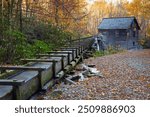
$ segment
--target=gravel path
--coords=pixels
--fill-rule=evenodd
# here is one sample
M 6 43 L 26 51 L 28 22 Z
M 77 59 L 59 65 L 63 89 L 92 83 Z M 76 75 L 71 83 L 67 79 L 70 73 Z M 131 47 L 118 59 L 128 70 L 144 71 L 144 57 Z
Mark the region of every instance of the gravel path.
M 75 85 L 65 85 L 61 83 L 61 84 L 57 86 L 57 91 L 58 89 L 57 95 L 53 96 L 51 92 L 52 91 L 47 92 L 43 97 L 43 99 L 54 99 L 81 100 L 86 99 L 101 100 L 112 100 L 116 99 L 118 100 L 122 99 L 123 100 L 128 99 L 132 100 L 136 99 L 136 100 L 140 99 L 141 100 L 150 99 L 150 50 L 137 50 L 139 51 L 126 52 L 118 54 L 110 55 L 102 57 L 92 58 L 88 59 L 83 62 L 86 64 L 95 64 L 97 69 L 103 74 L 104 78 L 94 77 L 90 77 L 88 78 L 84 81 L 77 82 L 77 84 Z

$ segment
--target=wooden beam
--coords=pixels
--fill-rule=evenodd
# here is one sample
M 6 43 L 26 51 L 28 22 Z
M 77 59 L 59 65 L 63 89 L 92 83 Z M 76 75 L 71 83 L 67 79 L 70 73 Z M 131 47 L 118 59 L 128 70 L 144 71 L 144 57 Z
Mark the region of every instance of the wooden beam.
M 67 77 L 67 79 L 74 80 L 79 80 L 80 78 L 80 76 L 78 75 L 74 75 Z
M 25 66 L 0 66 L 0 70 L 25 70 L 38 71 L 42 71 L 46 69 L 46 68 L 35 67 Z
M 72 52 L 68 52 L 60 51 L 51 51 L 46 53 L 53 54 L 72 54 Z
M 74 49 L 70 48 L 61 48 L 59 49 L 55 49 L 55 51 L 76 51 L 77 49 L 72 48 Z
M 59 61 L 51 59 L 21 59 L 21 61 L 28 62 L 59 62 Z
M 51 57 L 67 57 L 64 55 L 59 55 L 55 54 L 57 55 L 45 54 L 38 54 L 35 56 L 39 56 L 44 57 L 42 56 Z
M 79 50 L 81 48 L 77 47 L 71 47 L 63 48 L 63 47 L 59 49 L 66 50 Z
M 76 82 L 72 81 L 71 79 L 65 78 L 66 81 L 72 84 L 76 85 Z
M 7 85 L 16 86 L 20 86 L 24 84 L 26 82 L 23 80 L 14 80 L 8 79 L 6 80 L 2 79 L 4 80 L 0 80 L 0 85 Z

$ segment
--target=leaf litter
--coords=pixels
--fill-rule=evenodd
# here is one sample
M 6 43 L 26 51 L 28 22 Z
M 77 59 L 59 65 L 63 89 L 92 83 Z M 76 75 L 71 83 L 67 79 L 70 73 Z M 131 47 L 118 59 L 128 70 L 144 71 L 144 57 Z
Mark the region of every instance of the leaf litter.
M 72 85 L 68 84 L 62 83 L 58 85 L 56 91 L 62 96 L 51 96 L 52 92 L 48 91 L 43 97 L 43 99 L 54 99 L 59 100 L 57 99 L 66 100 L 127 100 L 125 99 L 132 100 L 145 100 L 150 99 L 150 50 L 138 50 L 134 51 L 130 51 L 122 53 L 111 55 L 101 57 L 85 59 L 84 64 L 77 65 L 75 72 L 76 74 L 80 74 L 83 80 L 81 80 Z M 88 64 L 92 64 L 96 66 L 92 70 L 90 66 L 90 71 L 100 74 L 101 78 L 97 75 L 89 76 L 85 77 L 81 72 L 83 68 L 87 70 L 88 69 L 89 70 Z

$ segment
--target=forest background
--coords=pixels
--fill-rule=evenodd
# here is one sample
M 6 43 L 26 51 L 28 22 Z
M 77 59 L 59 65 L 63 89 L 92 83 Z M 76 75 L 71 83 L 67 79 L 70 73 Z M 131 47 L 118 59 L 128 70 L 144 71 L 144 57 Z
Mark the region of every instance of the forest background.
M 140 33 L 140 44 L 144 47 L 148 47 L 150 40 L 150 0 L 115 0 L 115 2 L 112 0 L 1 0 L 0 3 L 0 64 L 19 64 L 18 60 L 21 58 L 34 58 L 37 53 L 44 53 L 51 50 L 66 44 L 67 42 L 71 42 L 72 40 L 80 38 L 97 34 L 97 28 L 98 24 L 102 21 L 102 18 L 111 17 L 122 17 L 135 16 L 137 19 L 141 28 Z

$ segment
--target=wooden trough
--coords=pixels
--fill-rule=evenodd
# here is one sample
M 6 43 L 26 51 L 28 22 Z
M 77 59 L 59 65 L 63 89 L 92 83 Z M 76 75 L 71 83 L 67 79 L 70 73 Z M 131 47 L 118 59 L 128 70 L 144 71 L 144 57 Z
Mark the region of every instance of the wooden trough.
M 21 60 L 25 63 L 30 63 L 29 65 L 25 66 L 0 66 L 0 71 L 12 70 L 17 71 L 13 74 L 12 74 L 4 79 L 0 79 L 0 99 L 15 99 L 20 100 L 29 99 L 32 95 L 41 90 L 54 85 L 56 81 L 62 78 L 66 72 L 73 68 L 79 61 L 79 60 L 83 58 L 83 53 L 87 51 L 92 45 L 94 41 L 93 37 L 88 37 L 90 38 L 81 39 L 72 43 L 72 45 L 67 46 L 54 51 L 48 52 L 46 53 L 48 54 L 39 54 L 37 55 L 38 59 L 23 59 Z

